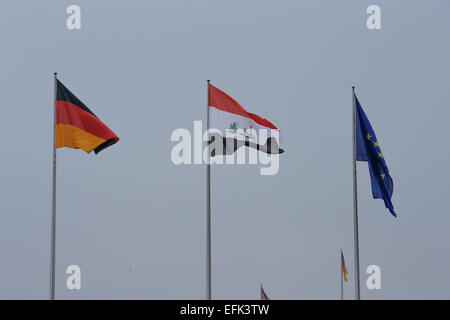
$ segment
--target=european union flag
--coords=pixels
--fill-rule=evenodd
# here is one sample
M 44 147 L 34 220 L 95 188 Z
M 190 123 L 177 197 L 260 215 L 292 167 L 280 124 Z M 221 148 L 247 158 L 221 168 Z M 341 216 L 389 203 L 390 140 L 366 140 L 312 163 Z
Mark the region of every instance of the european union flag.
M 393 182 L 388 169 L 377 139 L 373 129 L 355 94 L 356 108 L 355 112 L 356 136 L 356 161 L 367 161 L 368 163 L 371 180 L 373 199 L 383 199 L 385 203 L 386 208 L 388 208 L 392 215 L 396 217 L 393 206 L 391 202 L 391 198 L 393 191 Z

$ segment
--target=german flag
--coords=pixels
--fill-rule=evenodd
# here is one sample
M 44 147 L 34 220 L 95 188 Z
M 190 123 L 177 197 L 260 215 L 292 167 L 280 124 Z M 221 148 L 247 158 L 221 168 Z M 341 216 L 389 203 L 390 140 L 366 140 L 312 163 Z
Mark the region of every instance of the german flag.
M 348 275 L 348 270 L 346 266 L 342 250 L 341 248 L 341 271 L 344 277 L 345 282 L 348 282 L 347 273 Z
M 262 284 L 260 288 L 261 290 L 261 300 L 270 300 L 266 293 L 265 292 L 262 286 Z
M 104 149 L 116 143 L 119 139 L 92 111 L 58 80 L 57 80 L 56 107 L 56 148 L 67 147 L 77 149 L 81 149 L 89 153 L 93 151 L 97 154 Z

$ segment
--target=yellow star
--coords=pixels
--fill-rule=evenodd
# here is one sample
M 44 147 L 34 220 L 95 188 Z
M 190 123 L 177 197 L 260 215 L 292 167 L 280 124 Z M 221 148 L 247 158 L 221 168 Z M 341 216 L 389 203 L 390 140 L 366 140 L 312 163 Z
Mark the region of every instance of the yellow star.
M 383 158 L 383 154 L 380 152 L 378 152 L 378 156 L 379 158 Z
M 381 178 L 384 179 L 385 178 L 385 174 L 381 174 Z
M 379 147 L 378 141 L 377 143 L 375 140 L 374 145 L 374 147 Z
M 369 141 L 371 137 L 372 137 L 369 132 L 368 134 L 367 132 L 367 138 Z

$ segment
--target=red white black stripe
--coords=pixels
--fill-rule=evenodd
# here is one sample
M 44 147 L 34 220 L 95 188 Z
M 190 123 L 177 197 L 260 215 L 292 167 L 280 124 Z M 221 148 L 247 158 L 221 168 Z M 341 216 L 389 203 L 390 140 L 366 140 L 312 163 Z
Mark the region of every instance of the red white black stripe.
M 224 92 L 210 84 L 209 85 L 209 122 L 211 130 L 216 128 L 217 132 L 211 132 L 211 156 L 224 154 L 228 156 L 242 146 L 248 146 L 267 153 L 280 153 L 284 152 L 280 147 L 280 132 L 278 128 L 269 121 L 255 114 L 248 112 L 235 100 Z

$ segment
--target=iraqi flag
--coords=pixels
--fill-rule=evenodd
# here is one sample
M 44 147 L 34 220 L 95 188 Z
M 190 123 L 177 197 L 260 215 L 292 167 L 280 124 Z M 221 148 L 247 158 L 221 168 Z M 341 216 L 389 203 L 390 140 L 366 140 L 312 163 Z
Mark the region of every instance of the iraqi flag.
M 220 155 L 231 155 L 239 148 L 243 146 L 247 146 L 269 154 L 278 154 L 284 152 L 280 147 L 280 132 L 278 128 L 269 121 L 255 114 L 248 112 L 235 100 L 224 92 L 210 84 L 209 85 L 209 128 L 212 129 L 210 136 L 211 137 L 210 144 L 211 156 Z
M 96 154 L 104 149 L 116 143 L 119 139 L 92 111 L 58 80 L 57 81 L 56 112 L 56 148 L 67 147 L 77 149 L 81 149 L 89 153 L 93 150 Z

